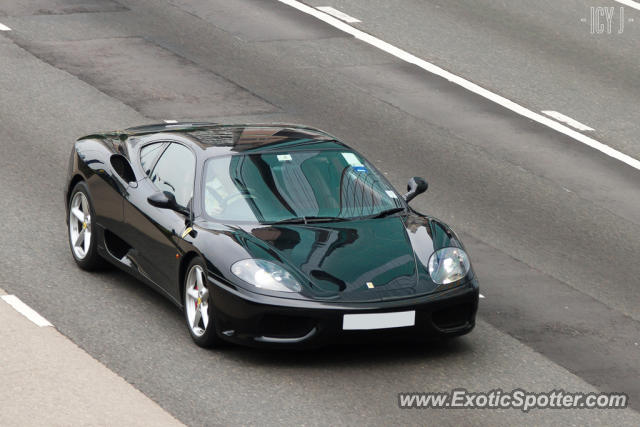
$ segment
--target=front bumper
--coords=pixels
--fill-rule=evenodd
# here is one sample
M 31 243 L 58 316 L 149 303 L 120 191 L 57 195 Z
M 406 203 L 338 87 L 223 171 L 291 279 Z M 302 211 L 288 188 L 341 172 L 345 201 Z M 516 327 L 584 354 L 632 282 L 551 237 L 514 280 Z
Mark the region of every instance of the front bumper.
M 225 340 L 244 345 L 260 347 L 319 347 L 334 342 L 349 342 L 391 340 L 414 340 L 418 341 L 466 334 L 473 329 L 478 306 L 479 288 L 475 278 L 460 286 L 430 295 L 391 301 L 343 304 L 334 302 L 304 301 L 266 296 L 241 289 L 234 289 L 209 278 L 210 288 L 213 295 L 214 318 L 217 334 Z M 343 330 L 342 323 L 344 314 L 382 313 L 415 310 L 415 326 L 367 330 Z

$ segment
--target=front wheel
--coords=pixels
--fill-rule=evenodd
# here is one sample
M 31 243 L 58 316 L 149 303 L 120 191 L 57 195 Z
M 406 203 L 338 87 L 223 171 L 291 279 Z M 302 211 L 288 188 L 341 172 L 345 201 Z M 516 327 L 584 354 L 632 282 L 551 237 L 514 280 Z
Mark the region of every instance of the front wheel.
M 96 239 L 92 219 L 94 216 L 94 212 L 89 191 L 85 182 L 81 181 L 73 189 L 69 201 L 69 220 L 68 233 L 70 248 L 75 261 L 83 269 L 88 270 L 92 270 L 104 266 L 104 261 L 97 252 L 96 243 Z
M 201 257 L 196 257 L 191 262 L 188 267 L 184 285 L 184 309 L 185 319 L 191 336 L 195 343 L 200 346 L 205 348 L 209 348 L 219 344 L 220 338 L 217 336 L 213 319 L 213 313 L 212 296 L 207 285 L 204 263 Z

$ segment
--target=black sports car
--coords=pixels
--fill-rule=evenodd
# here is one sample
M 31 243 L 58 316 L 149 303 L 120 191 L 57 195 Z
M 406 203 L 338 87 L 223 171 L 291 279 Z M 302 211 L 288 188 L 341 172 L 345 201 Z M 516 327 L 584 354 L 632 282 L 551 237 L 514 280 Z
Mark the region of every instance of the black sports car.
M 290 125 L 222 125 L 210 123 L 180 123 L 142 126 L 118 132 L 89 135 L 76 141 L 70 157 L 65 193 L 70 249 L 79 267 L 92 270 L 106 260 L 154 287 L 182 309 L 192 338 L 199 346 L 210 347 L 223 340 L 250 345 L 293 346 L 318 346 L 332 340 L 377 339 L 387 336 L 421 338 L 467 334 L 474 327 L 479 295 L 478 284 L 462 244 L 450 228 L 438 220 L 412 210 L 407 203 L 428 188 L 422 178 L 411 178 L 407 193 L 402 197 L 366 159 L 331 135 L 309 127 Z

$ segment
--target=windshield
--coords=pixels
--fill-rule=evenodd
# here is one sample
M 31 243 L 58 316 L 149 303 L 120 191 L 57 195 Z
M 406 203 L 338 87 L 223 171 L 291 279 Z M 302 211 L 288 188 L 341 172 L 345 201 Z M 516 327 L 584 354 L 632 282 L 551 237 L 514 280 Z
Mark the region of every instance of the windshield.
M 324 150 L 320 151 L 295 151 L 286 153 L 250 154 L 210 158 L 205 164 L 204 183 L 204 208 L 208 216 L 221 221 L 244 221 L 270 223 L 300 218 L 346 219 L 377 215 L 391 209 L 404 207 L 403 203 L 387 182 L 359 155 L 350 151 Z

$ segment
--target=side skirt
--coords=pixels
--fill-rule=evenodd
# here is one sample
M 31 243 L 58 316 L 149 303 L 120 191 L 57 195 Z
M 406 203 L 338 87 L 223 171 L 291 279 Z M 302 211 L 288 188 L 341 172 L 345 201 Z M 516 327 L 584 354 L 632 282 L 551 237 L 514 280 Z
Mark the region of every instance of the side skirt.
M 136 249 L 127 244 L 124 240 L 119 237 L 99 224 L 97 224 L 97 230 L 98 244 L 97 249 L 99 254 L 111 264 L 142 282 L 171 301 L 175 305 L 182 310 L 183 306 L 181 302 L 177 300 L 170 294 L 152 280 L 140 269 L 135 261 L 135 257 Z

